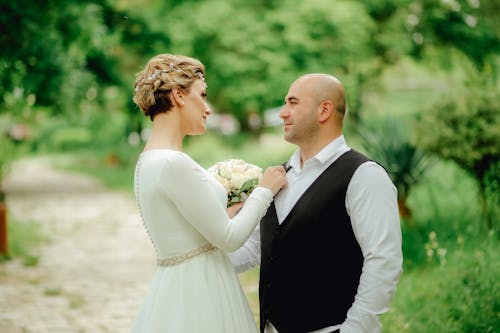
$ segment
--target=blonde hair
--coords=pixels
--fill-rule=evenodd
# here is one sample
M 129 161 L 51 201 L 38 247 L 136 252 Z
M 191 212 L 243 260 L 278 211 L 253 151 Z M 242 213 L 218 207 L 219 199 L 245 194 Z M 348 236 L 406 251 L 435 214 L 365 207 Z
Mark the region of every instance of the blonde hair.
M 184 92 L 189 93 L 191 87 L 194 82 L 199 79 L 204 80 L 205 71 L 205 67 L 199 60 L 182 55 L 160 54 L 149 60 L 144 69 L 136 75 L 135 86 L 135 93 L 133 97 L 133 101 L 141 110 L 144 114 L 152 119 L 159 113 L 168 112 L 173 106 L 170 96 L 170 93 L 174 87 L 180 87 Z

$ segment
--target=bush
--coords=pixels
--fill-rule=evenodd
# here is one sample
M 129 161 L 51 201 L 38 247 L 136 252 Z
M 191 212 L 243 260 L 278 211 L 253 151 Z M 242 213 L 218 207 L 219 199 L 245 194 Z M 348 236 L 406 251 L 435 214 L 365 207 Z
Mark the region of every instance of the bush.
M 357 131 L 360 138 L 362 146 L 366 149 L 368 155 L 386 168 L 393 182 L 397 188 L 398 194 L 398 203 L 401 219 L 412 222 L 412 213 L 407 203 L 411 190 L 424 177 L 430 166 L 430 161 L 429 156 L 410 143 L 410 137 L 403 123 L 398 119 L 390 117 L 385 117 L 381 123 L 373 122 L 368 122 L 360 126 Z
M 487 206 L 491 201 L 488 197 L 488 182 L 486 178 L 493 167 L 500 162 L 500 108 L 498 104 L 500 93 L 496 83 L 481 79 L 477 79 L 472 84 L 456 94 L 443 99 L 427 111 L 423 112 L 417 127 L 418 144 L 422 149 L 436 154 L 443 159 L 448 159 L 453 161 L 475 178 L 480 189 L 480 197 L 487 226 L 492 229 L 492 218 L 490 214 L 491 208 Z
M 403 276 L 400 282 L 392 308 L 391 312 L 382 317 L 384 332 L 441 333 L 493 333 L 500 325 L 500 286 L 497 281 L 500 274 L 500 266 L 497 262 L 497 255 L 500 249 L 497 241 L 492 235 L 485 244 L 481 245 L 459 247 L 447 255 L 448 260 L 445 264 Z
M 48 142 L 49 147 L 55 150 L 66 150 L 83 147 L 90 145 L 92 139 L 92 135 L 89 129 L 85 128 L 73 127 L 69 127 L 67 128 L 61 128 L 57 130 L 49 137 Z

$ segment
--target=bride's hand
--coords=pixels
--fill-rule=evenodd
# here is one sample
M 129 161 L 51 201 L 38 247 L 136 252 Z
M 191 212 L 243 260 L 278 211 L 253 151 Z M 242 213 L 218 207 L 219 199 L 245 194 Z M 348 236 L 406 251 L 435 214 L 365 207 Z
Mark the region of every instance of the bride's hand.
M 269 188 L 272 192 L 274 197 L 281 189 L 286 187 L 287 185 L 286 172 L 283 166 L 273 166 L 267 168 L 264 173 L 259 183 L 259 186 Z
M 232 219 L 239 211 L 243 206 L 243 202 L 239 202 L 234 204 L 230 207 L 227 208 L 227 213 L 230 219 Z

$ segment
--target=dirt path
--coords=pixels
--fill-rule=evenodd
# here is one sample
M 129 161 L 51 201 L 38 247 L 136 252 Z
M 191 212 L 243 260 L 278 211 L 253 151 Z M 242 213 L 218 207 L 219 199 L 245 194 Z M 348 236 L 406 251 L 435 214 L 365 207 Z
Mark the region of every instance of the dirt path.
M 40 249 L 40 263 L 34 267 L 25 267 L 19 260 L 0 264 L 0 333 L 32 332 L 56 333 L 69 332 L 88 333 L 109 332 L 116 333 L 127 332 L 138 310 L 150 281 L 154 267 L 154 253 L 139 218 L 135 202 L 131 195 L 107 190 L 93 179 L 57 170 L 46 159 L 31 159 L 17 163 L 3 184 L 10 215 L 19 221 L 35 221 L 41 224 L 45 233 L 49 236 L 49 242 Z

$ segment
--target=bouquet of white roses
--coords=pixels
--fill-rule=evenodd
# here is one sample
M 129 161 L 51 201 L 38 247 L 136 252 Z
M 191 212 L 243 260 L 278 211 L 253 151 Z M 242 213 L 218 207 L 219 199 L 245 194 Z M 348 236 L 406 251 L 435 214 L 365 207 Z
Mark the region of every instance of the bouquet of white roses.
M 207 170 L 224 186 L 228 195 L 228 207 L 232 206 L 235 203 L 245 201 L 253 190 L 257 185 L 262 175 L 262 169 L 256 165 L 250 164 L 240 159 L 231 159 L 219 162 L 218 162 Z

